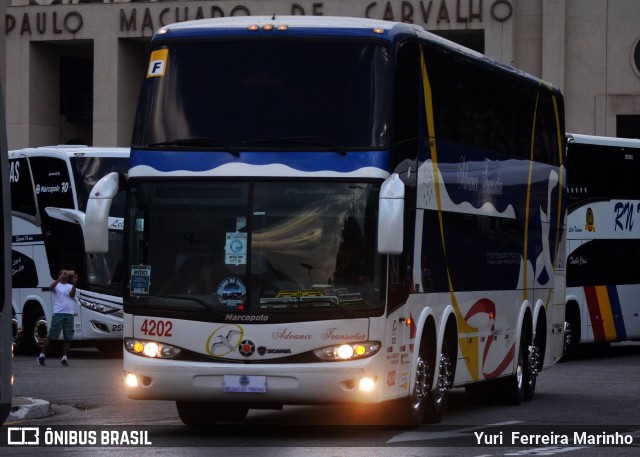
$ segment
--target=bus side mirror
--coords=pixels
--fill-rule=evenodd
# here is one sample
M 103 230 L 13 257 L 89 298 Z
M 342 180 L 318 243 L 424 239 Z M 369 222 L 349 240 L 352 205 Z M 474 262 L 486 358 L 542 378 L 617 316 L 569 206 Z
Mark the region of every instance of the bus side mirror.
M 87 204 L 85 217 L 83 235 L 84 233 L 85 251 L 88 253 L 104 253 L 108 252 L 108 231 L 109 213 L 113 198 L 117 195 L 119 188 L 119 176 L 117 172 L 112 172 L 103 177 L 96 183 L 91 191 Z
M 378 252 L 381 254 L 401 254 L 403 250 L 404 216 L 404 206 L 405 186 L 397 173 L 392 173 L 385 181 L 382 185 L 380 190 L 378 224 Z

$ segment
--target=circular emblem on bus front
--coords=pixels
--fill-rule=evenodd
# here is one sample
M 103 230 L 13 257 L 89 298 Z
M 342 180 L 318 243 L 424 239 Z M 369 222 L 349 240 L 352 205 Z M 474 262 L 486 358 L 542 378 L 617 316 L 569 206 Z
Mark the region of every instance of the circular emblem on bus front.
M 217 297 L 220 303 L 225 306 L 231 308 L 236 308 L 244 303 L 246 299 L 246 287 L 243 281 L 234 277 L 229 277 L 220 282 L 216 291 Z
M 255 351 L 255 344 L 250 340 L 242 340 L 238 348 L 240 354 L 246 357 L 248 357 L 252 355 Z
M 242 241 L 238 240 L 235 240 L 231 242 L 230 246 L 230 250 L 234 253 L 240 253 L 242 250 L 243 252 L 244 245 Z

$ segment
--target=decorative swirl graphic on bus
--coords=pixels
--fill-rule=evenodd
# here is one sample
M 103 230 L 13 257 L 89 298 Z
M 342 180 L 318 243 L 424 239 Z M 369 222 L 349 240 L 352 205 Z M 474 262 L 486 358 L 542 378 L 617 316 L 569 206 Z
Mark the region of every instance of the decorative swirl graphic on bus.
M 244 332 L 241 326 L 229 324 L 218 328 L 207 338 L 206 345 L 206 352 L 210 355 L 218 357 L 222 357 L 236 351 L 244 337 Z

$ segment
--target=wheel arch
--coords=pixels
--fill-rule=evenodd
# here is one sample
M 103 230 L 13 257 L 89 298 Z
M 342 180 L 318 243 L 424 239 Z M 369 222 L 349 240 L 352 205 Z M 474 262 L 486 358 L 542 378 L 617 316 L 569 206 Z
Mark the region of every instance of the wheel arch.
M 546 309 L 542 300 L 538 300 L 534 312 L 533 321 L 536 325 L 532 327 L 532 341 L 536 342 L 538 347 L 539 347 L 541 360 L 545 359 L 548 335 L 547 328 L 547 314 Z
M 517 334 L 514 346 L 516 349 L 520 347 L 520 343 L 522 338 L 531 338 L 533 333 L 533 313 L 530 302 L 526 299 L 520 309 L 520 314 L 518 320 Z M 517 357 L 514 357 L 514 364 L 517 364 Z
M 431 308 L 427 307 L 421 313 L 418 320 L 415 324 L 416 328 L 416 334 L 413 343 L 413 349 L 410 373 L 410 386 L 409 394 L 412 394 L 415 388 L 415 384 L 416 376 L 415 367 L 418 361 L 420 346 L 425 339 L 429 362 L 432 363 L 435 359 L 435 355 L 438 348 L 439 341 L 437 337 L 436 320 Z

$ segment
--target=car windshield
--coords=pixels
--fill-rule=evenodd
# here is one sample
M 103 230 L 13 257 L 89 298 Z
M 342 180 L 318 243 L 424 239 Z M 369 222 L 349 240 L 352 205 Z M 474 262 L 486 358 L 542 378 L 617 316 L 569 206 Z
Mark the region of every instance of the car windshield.
M 380 312 L 383 294 L 381 258 L 375 248 L 379 184 L 367 182 L 235 182 L 144 182 L 133 188 L 129 215 L 132 219 L 129 248 L 131 271 L 129 302 L 136 305 L 229 313 L 325 313 L 366 312 Z

